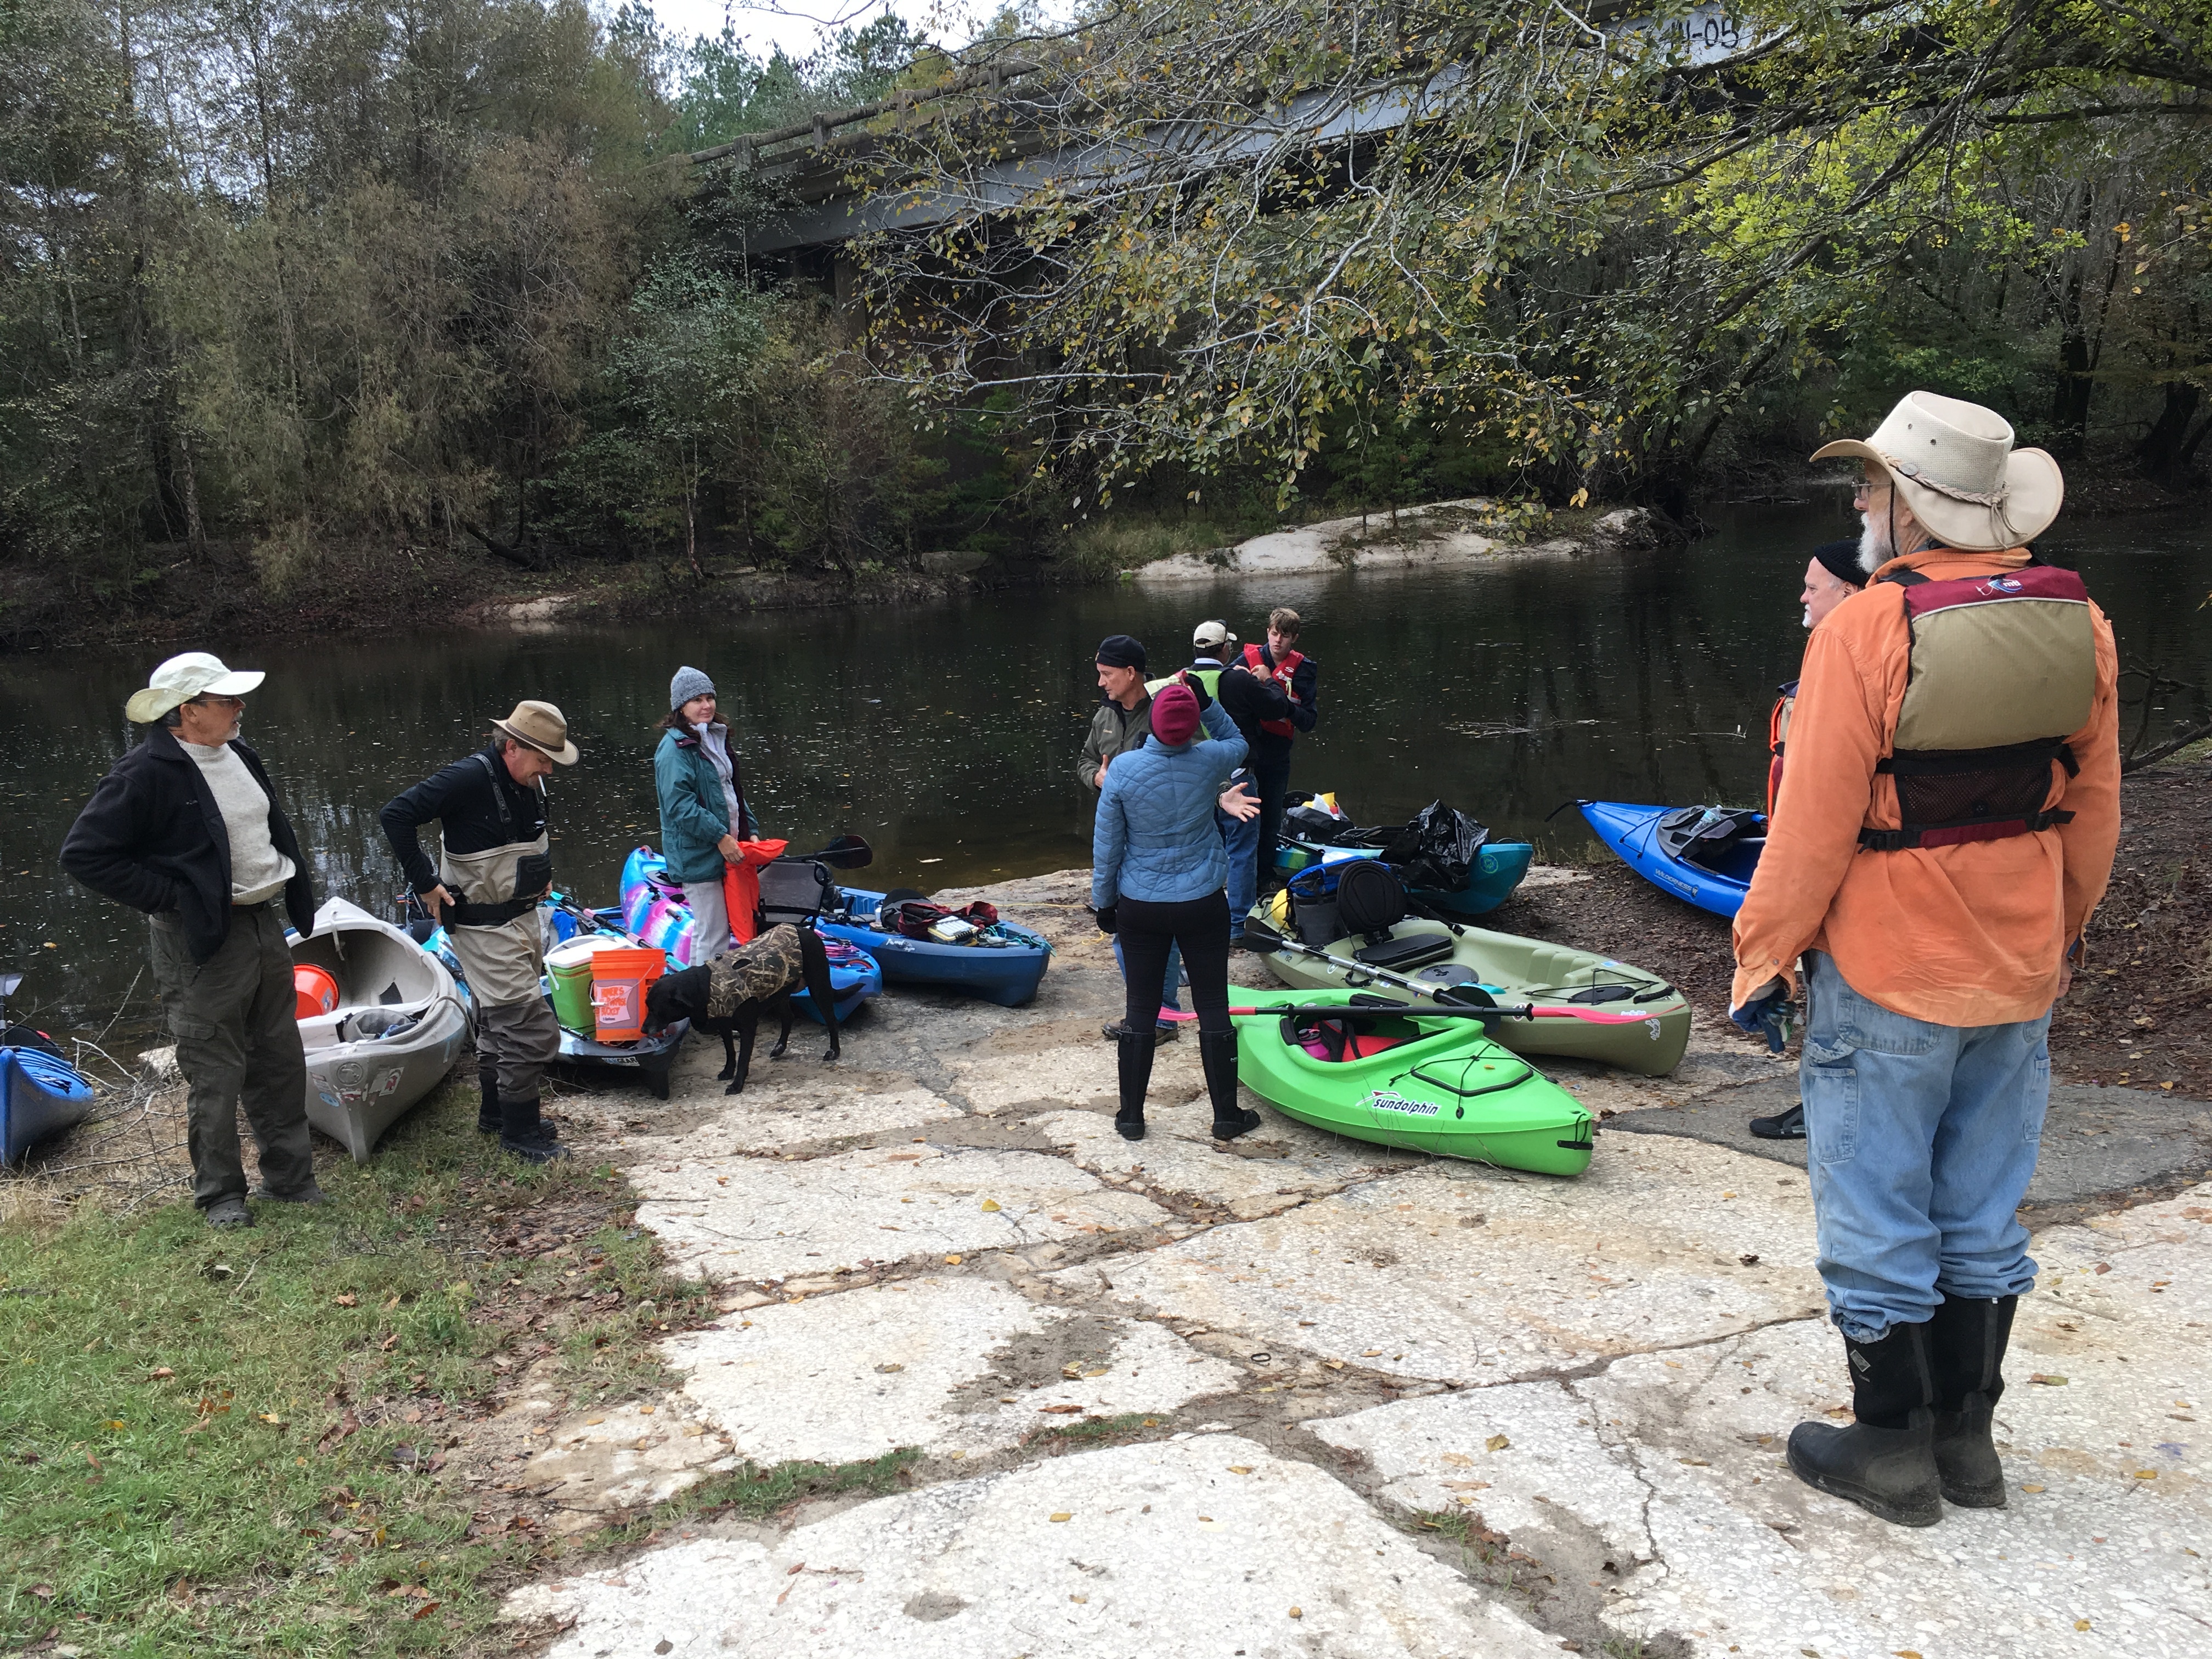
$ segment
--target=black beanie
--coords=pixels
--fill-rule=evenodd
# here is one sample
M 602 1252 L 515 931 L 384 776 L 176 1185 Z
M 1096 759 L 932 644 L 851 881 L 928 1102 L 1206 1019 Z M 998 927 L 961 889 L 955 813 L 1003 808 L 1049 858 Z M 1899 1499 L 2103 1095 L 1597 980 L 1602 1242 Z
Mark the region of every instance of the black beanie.
M 1813 550 L 1812 558 L 1840 580 L 1855 588 L 1864 588 L 1869 574 L 1859 563 L 1860 541 L 1853 538 L 1829 542 Z
M 1146 651 L 1140 641 L 1125 635 L 1115 635 L 1103 641 L 1096 654 L 1096 662 L 1104 666 L 1144 671 L 1147 665 Z

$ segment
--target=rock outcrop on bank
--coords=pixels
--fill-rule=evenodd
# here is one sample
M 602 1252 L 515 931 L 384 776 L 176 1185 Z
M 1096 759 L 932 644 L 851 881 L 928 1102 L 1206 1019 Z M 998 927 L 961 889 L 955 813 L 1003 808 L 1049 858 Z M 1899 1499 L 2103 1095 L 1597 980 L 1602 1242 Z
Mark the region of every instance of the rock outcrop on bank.
M 2080 1653 L 2192 1653 L 2205 1569 L 2186 1548 L 2212 1518 L 2190 1442 L 2212 1280 L 2212 1185 L 2042 1233 L 2043 1284 L 2022 1304 L 2000 1425 L 2012 1506 L 1907 1532 L 1804 1488 L 1783 1467 L 1781 1443 L 1798 1419 L 1843 1413 L 1850 1389 L 1822 1304 L 1803 1172 L 1684 1127 L 1766 1105 L 1790 1071 L 1704 1013 L 1678 1073 L 1651 1080 L 1567 1063 L 1550 1069 L 1612 1124 L 1587 1176 L 1568 1182 L 1407 1154 L 1313 1131 L 1274 1114 L 1243 1140 L 1212 1144 L 1194 1042 L 1162 1050 L 1143 1143 L 1114 1133 L 1114 1060 L 1097 1028 L 1121 1004 L 1111 952 L 1085 913 L 1081 871 L 972 890 L 1053 939 L 1057 954 L 1036 1003 L 1018 1010 L 893 988 L 849 1028 L 837 1066 L 805 1040 L 726 1097 L 706 1044 L 683 1057 L 672 1099 L 578 1124 L 579 1155 L 623 1169 L 672 1259 L 715 1289 L 720 1319 L 664 1343 L 677 1388 L 627 1413 L 573 1413 L 548 1387 L 511 1407 L 538 1450 L 501 1478 L 550 1492 L 575 1531 L 745 1464 L 851 1464 L 901 1453 L 905 1491 L 804 1505 L 772 1524 L 703 1519 L 619 1559 L 566 1561 L 511 1597 L 507 1612 L 561 1659 L 724 1654 L 1449 1656 L 1529 1659 L 1565 1650 L 1764 1656 L 1916 1652 L 1950 1659 Z
M 1492 501 L 1474 497 L 1328 520 L 1258 536 L 1233 546 L 1178 555 L 1137 568 L 1133 580 L 1144 586 L 1203 582 L 1234 577 L 1327 574 L 1344 571 L 1431 573 L 1474 568 L 1515 558 L 1571 556 L 1603 549 L 1646 544 L 1658 538 L 1657 524 L 1645 509 L 1624 507 L 1602 516 L 1581 532 L 1531 537 L 1516 532 Z

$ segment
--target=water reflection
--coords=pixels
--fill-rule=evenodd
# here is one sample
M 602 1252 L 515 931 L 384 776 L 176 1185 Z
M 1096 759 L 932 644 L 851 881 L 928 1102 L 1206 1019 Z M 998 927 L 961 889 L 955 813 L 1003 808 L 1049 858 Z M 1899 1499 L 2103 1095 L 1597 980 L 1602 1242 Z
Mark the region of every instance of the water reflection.
M 1134 632 L 1152 647 L 1156 672 L 1179 664 L 1195 622 L 1222 615 L 1242 636 L 1259 637 L 1271 605 L 1296 605 L 1322 668 L 1321 729 L 1300 746 L 1297 785 L 1337 787 L 1357 816 L 1380 822 L 1443 797 L 1498 828 L 1559 845 L 1583 840 L 1578 817 L 1545 817 L 1571 797 L 1753 801 L 1763 787 L 1765 721 L 1775 684 L 1793 675 L 1802 643 L 1796 594 L 1809 547 L 1848 528 L 1840 495 L 1824 505 L 1739 510 L 1692 548 L 1565 561 L 1525 559 L 1448 578 L 1326 578 L 1188 590 L 1026 592 L 931 605 L 884 604 L 833 613 L 711 617 L 676 599 L 661 623 L 526 636 L 418 633 L 383 640 L 192 641 L 270 676 L 249 705 L 246 732 L 285 790 L 322 890 L 383 909 L 398 881 L 374 816 L 389 795 L 483 739 L 488 721 L 528 696 L 561 705 L 585 760 L 552 779 L 556 860 L 564 885 L 607 902 L 626 848 L 659 836 L 649 761 L 671 673 L 683 662 L 707 670 L 737 731 L 752 801 L 767 831 L 809 848 L 849 829 L 876 843 L 879 884 L 932 887 L 1086 863 L 1088 814 L 1073 768 L 1095 696 L 1090 653 L 1106 633 Z M 119 709 L 163 650 L 0 659 L 6 904 L 0 915 L 0 968 L 32 969 L 21 1008 L 63 1029 L 104 1025 L 143 965 L 143 921 L 76 889 L 53 862 L 66 824 L 131 736 Z M 2129 659 L 2194 681 L 2212 634 L 2198 603 L 2212 584 L 2212 532 L 2172 522 L 2074 526 L 2044 550 L 2079 568 L 2114 620 Z M 122 1032 L 152 1012 L 142 981 Z

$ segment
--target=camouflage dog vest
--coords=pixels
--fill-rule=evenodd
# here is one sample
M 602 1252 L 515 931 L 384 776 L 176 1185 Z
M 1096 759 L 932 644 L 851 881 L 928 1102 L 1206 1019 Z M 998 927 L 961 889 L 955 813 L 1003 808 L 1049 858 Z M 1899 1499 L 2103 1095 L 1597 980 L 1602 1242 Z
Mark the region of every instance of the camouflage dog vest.
M 803 945 L 797 927 L 786 923 L 712 958 L 708 964 L 709 976 L 707 1014 L 712 1019 L 727 1019 L 747 1001 L 757 1002 L 803 986 Z

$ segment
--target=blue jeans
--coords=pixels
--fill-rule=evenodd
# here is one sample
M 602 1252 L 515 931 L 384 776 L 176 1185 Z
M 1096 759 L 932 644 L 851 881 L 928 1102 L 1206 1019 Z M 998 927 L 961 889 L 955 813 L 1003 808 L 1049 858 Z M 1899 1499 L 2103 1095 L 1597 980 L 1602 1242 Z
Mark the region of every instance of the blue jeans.
M 1247 916 L 1256 897 L 1258 878 L 1256 851 L 1260 831 L 1259 817 L 1242 822 L 1217 806 L 1214 816 L 1222 836 L 1228 864 L 1226 894 L 1230 916 L 1230 936 L 1232 940 L 1241 939 Z M 1248 779 L 1235 784 L 1249 797 L 1257 799 L 1257 790 Z
M 2048 1015 L 2017 1023 L 1959 1029 L 1922 1021 L 1884 1009 L 1851 989 L 1826 953 L 1808 953 L 1809 1008 L 1800 1069 L 1821 1276 L 1834 1322 L 1853 1340 L 1877 1341 L 1893 1324 L 1925 1322 L 1945 1295 L 1972 1298 L 2021 1295 L 2033 1287 L 2037 1267 L 2025 1251 L 2029 1237 L 2014 1215 L 2034 1172 L 2049 1097 Z
M 1182 963 L 1179 949 L 1171 944 L 1167 957 L 1161 1006 L 1180 1011 L 1179 992 L 1182 981 Z M 1117 964 L 1126 981 L 1127 970 L 1121 939 L 1117 933 L 1113 940 L 1113 951 Z

